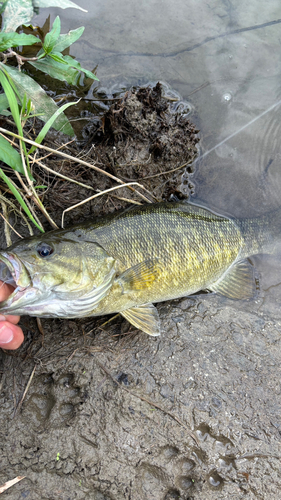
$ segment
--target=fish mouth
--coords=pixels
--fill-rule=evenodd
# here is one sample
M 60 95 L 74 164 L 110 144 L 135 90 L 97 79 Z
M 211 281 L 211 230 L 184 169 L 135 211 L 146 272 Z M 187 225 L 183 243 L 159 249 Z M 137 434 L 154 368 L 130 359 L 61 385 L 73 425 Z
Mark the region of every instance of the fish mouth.
M 20 302 L 22 302 L 26 295 L 27 290 L 32 290 L 32 282 L 31 277 L 27 269 L 19 258 L 14 253 L 2 252 L 0 255 L 0 280 L 4 283 L 12 285 L 15 288 L 11 295 L 5 300 L 0 303 L 0 312 L 9 314 L 14 312 L 21 305 Z

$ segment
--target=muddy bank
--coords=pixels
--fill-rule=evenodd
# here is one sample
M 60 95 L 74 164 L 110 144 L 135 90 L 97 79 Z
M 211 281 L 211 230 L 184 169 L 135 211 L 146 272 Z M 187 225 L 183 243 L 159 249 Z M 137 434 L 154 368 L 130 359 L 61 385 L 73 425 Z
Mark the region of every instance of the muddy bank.
M 213 500 L 230 498 L 239 499 L 280 499 L 280 323 L 262 315 L 259 300 L 246 309 L 241 301 L 233 301 L 211 294 L 198 296 L 157 305 L 164 332 L 161 337 L 153 338 L 136 331 L 119 317 L 106 324 L 108 317 L 73 321 L 43 320 L 41 334 L 34 319 L 22 318 L 26 339 L 24 345 L 15 353 L 0 353 L 1 386 L 0 397 L 0 485 L 20 474 L 27 477 L 3 494 L 3 498 L 20 499 L 142 500 L 147 498 L 158 500 Z M 88 126 L 82 154 L 90 155 L 97 165 L 126 182 L 130 179 L 143 185 L 148 191 L 142 190 L 149 198 L 166 199 L 180 192 L 183 169 L 173 170 L 189 162 L 196 153 L 197 132 L 186 112 L 178 112 L 156 87 L 153 91 L 141 89 L 127 94 L 104 115 Z M 81 201 L 88 194 L 82 189 L 51 177 L 50 182 L 56 189 L 50 189 L 44 197 L 54 219 L 59 222 L 63 210 L 76 200 Z M 107 212 L 127 205 L 126 197 L 140 203 L 139 195 L 122 187 L 116 198 L 110 194 L 70 212 L 67 220 L 75 222 L 82 216 Z M 113 186 L 112 180 L 96 172 L 79 167 L 73 174 L 103 190 Z M 64 173 L 72 170 L 74 165 L 64 162 Z M 53 168 L 63 168 L 60 161 L 52 161 Z M 184 178 L 185 185 L 190 182 L 187 174 Z
M 5 494 L 8 498 L 51 499 L 157 499 L 278 499 L 280 491 L 280 387 L 279 379 L 280 351 L 279 325 L 264 320 L 255 313 L 244 313 L 235 308 L 230 301 L 221 302 L 217 296 L 201 296 L 158 306 L 165 334 L 155 340 L 139 332 L 115 338 L 99 330 L 83 335 L 83 328 L 62 325 L 59 332 L 58 322 L 44 321 L 45 336 L 43 348 L 39 349 L 36 370 L 26 398 L 14 415 L 15 406 L 19 403 L 36 358 L 23 360 L 21 355 L 3 357 L 4 376 L 1 397 L 1 483 L 18 475 L 25 475 L 26 479 Z

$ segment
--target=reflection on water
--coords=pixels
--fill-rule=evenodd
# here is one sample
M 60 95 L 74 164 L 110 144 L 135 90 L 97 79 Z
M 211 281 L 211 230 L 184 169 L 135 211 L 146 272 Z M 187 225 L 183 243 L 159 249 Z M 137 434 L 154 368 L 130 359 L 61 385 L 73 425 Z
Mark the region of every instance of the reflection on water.
M 221 144 L 198 162 L 193 177 L 196 187 L 196 196 L 210 206 L 220 212 L 242 217 L 259 215 L 277 207 L 281 204 L 280 140 L 281 106 L 272 107 L 281 99 L 281 55 L 279 37 L 280 31 L 281 5 L 279 0 L 261 4 L 255 0 L 247 4 L 241 0 L 234 2 L 199 2 L 179 0 L 172 2 L 154 0 L 150 2 L 101 0 L 76 0 L 80 5 L 88 9 L 89 14 L 84 14 L 80 11 L 53 9 L 51 18 L 58 14 L 62 17 L 62 33 L 84 24 L 86 28 L 82 38 L 71 49 L 71 53 L 79 58 L 83 66 L 91 70 L 98 64 L 98 75 L 104 88 L 136 85 L 159 80 L 165 81 L 194 106 L 193 120 L 201 131 L 201 155 Z M 262 294 L 257 304 L 248 306 L 258 309 L 263 308 L 272 314 L 281 303 L 281 267 L 278 258 L 264 256 L 255 259 L 262 273 Z M 47 11 L 43 9 L 34 21 L 39 23 L 44 21 Z

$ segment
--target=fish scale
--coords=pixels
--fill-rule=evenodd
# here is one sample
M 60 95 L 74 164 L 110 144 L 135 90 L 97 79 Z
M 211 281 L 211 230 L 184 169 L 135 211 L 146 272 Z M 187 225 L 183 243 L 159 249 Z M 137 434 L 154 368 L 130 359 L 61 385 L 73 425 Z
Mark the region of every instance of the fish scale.
M 128 218 L 121 217 L 113 219 L 105 225 L 95 229 L 92 237 L 111 255 L 118 259 L 122 256 L 121 271 L 149 258 L 157 260 L 161 268 L 161 272 L 149 290 L 145 289 L 136 295 L 134 291 L 126 296 L 118 297 L 118 308 L 126 308 L 125 300 L 135 301 L 137 305 L 146 302 L 157 302 L 191 294 L 211 284 L 234 262 L 238 255 L 243 241 L 239 230 L 234 222 L 219 216 L 193 205 L 180 203 L 176 204 L 164 203 L 157 205 L 153 205 L 140 209 L 133 209 L 129 214 Z M 102 305 L 97 308 L 104 314 L 109 307 L 111 313 L 116 306 L 116 291 L 114 286 Z
M 173 202 L 139 206 L 63 230 L 59 230 L 22 240 L 0 253 L 0 278 L 13 282 L 17 288 L 8 299 L 0 304 L 0 312 L 6 314 L 25 314 L 42 317 L 63 317 L 67 318 L 93 316 L 119 312 L 136 327 L 151 335 L 158 335 L 160 331 L 160 320 L 154 303 L 189 295 L 203 289 L 214 291 L 231 298 L 252 298 L 256 292 L 254 268 L 245 258 L 264 249 L 274 248 L 275 235 L 280 233 L 280 210 L 258 219 L 237 220 L 221 216 L 197 205 L 183 202 Z

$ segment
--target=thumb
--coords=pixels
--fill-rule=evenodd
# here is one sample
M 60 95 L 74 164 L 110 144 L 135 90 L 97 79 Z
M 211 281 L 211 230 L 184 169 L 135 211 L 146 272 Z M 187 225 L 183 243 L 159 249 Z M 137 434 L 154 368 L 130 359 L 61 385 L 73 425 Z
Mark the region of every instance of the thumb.
M 20 327 L 7 321 L 0 321 L 0 347 L 4 349 L 9 350 L 17 349 L 22 343 L 24 339 L 23 333 Z

